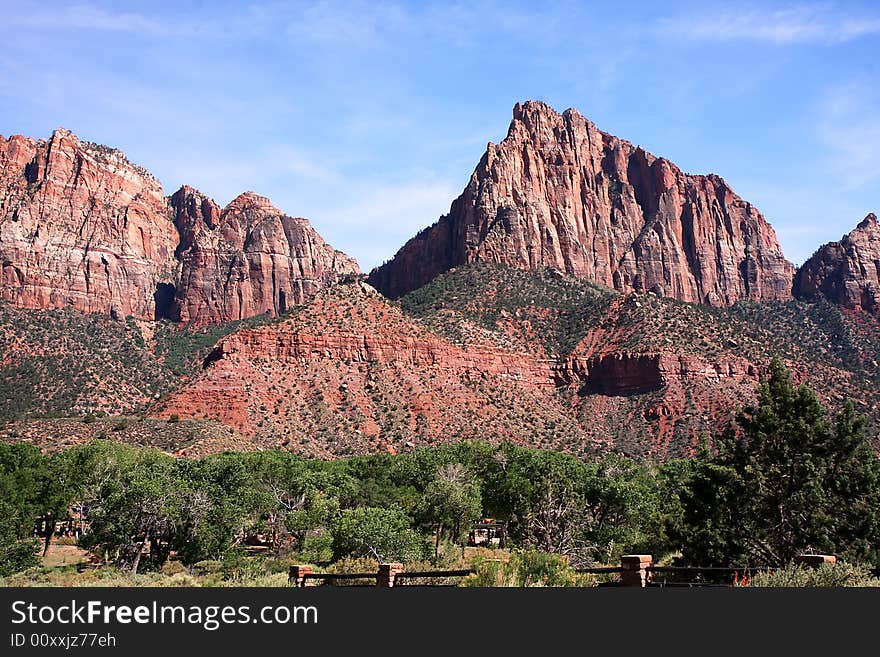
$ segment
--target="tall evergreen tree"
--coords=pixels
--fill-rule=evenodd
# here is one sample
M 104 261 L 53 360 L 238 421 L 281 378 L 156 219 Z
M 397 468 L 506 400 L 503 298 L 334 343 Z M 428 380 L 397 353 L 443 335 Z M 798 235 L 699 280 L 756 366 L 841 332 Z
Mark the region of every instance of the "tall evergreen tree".
M 769 378 L 759 386 L 756 404 L 744 407 L 735 417 L 739 431 L 730 430 L 716 440 L 716 453 L 698 459 L 690 471 L 683 496 L 684 524 L 678 529 L 686 561 L 706 563 L 785 563 L 801 552 L 812 551 L 836 554 L 855 560 L 877 562 L 880 555 L 880 460 L 865 438 L 863 420 L 857 416 L 849 403 L 832 419 L 814 392 L 805 385 L 795 385 L 789 372 L 779 360 L 771 362 Z

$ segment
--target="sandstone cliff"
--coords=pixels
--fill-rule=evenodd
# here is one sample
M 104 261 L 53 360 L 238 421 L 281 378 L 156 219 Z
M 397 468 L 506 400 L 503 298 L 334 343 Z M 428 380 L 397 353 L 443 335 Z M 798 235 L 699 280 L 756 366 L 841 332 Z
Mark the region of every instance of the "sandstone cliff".
M 880 316 L 880 225 L 875 214 L 871 213 L 851 232 L 839 241 L 826 244 L 799 268 L 795 281 L 795 296 L 807 300 L 812 300 L 821 297 L 850 309 L 860 309 Z
M 687 175 L 672 163 L 598 129 L 572 108 L 560 115 L 543 103 L 531 101 L 515 106 L 507 137 L 499 144 L 490 144 L 462 195 L 453 202 L 449 213 L 404 245 L 392 260 L 370 273 L 369 283 L 393 298 L 417 288 L 453 266 L 474 261 L 503 263 L 526 269 L 549 267 L 623 291 L 648 291 L 690 302 L 728 305 L 740 299 L 767 300 L 790 298 L 794 267 L 783 257 L 774 231 L 757 210 L 736 195 L 720 176 Z
M 267 313 L 278 316 L 292 306 L 302 304 L 322 288 L 338 281 L 346 275 L 360 273 L 357 263 L 325 242 L 306 219 L 290 217 L 273 207 L 267 199 L 250 192 L 240 195 L 221 211 L 213 200 L 188 187 L 183 187 L 170 198 L 175 224 L 181 236 L 177 252 L 182 268 L 171 314 L 175 319 L 194 324 L 221 323 Z
M 71 307 L 82 311 L 148 319 L 170 318 L 197 325 L 226 322 L 266 313 L 277 314 L 312 297 L 319 289 L 359 270 L 356 261 L 327 245 L 306 219 L 289 217 L 254 192 L 242 194 L 221 211 L 214 201 L 186 186 L 167 199 L 159 182 L 146 170 L 129 162 L 121 151 L 77 139 L 68 130 L 57 129 L 50 140 L 0 136 L 0 264 L 3 268 L 0 298 L 23 307 L 41 309 Z
M 120 151 L 81 141 L 67 130 L 57 129 L 49 140 L 34 140 L 20 136 L 0 137 L 0 261 L 2 265 L 1 298 L 27 308 L 58 308 L 68 306 L 84 311 L 152 319 L 155 315 L 157 285 L 174 281 L 177 232 L 170 220 L 160 184 L 152 175 L 128 161 Z

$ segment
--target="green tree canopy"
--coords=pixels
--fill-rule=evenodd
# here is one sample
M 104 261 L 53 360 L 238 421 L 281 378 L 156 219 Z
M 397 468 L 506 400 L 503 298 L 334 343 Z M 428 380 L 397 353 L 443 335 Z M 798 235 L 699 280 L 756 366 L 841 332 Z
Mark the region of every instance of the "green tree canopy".
M 479 483 L 462 463 L 449 463 L 439 468 L 425 490 L 421 507 L 422 518 L 435 525 L 435 560 L 438 555 L 441 538 L 445 529 L 453 542 L 461 542 L 474 522 L 480 518 L 482 511 L 481 495 Z
M 426 555 L 426 543 L 423 536 L 411 528 L 409 519 L 403 511 L 394 508 L 360 507 L 343 511 L 333 526 L 333 554 L 336 559 L 346 556 L 375 558 L 379 561 L 409 561 L 423 559 Z
M 768 379 L 758 387 L 757 402 L 742 409 L 736 416 L 739 432 L 729 431 L 716 439 L 715 454 L 705 454 L 694 462 L 682 494 L 682 525 L 677 529 L 685 561 L 704 564 L 738 563 L 775 564 L 788 562 L 800 552 L 813 551 L 835 554 L 854 561 L 878 561 L 880 546 L 880 460 L 864 436 L 863 421 L 848 402 L 832 419 L 814 392 L 804 385 L 795 386 L 791 374 L 778 359 L 772 362 Z

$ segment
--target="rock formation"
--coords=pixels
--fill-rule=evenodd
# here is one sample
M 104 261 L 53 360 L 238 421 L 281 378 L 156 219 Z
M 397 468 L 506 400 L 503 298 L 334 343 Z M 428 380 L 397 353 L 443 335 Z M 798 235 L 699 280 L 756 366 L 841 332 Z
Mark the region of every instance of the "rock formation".
M 0 298 L 22 307 L 42 309 L 72 307 L 78 310 L 147 319 L 171 318 L 197 325 L 226 322 L 266 313 L 278 314 L 312 297 L 319 289 L 359 270 L 355 261 L 326 244 L 306 219 L 289 217 L 272 206 L 267 199 L 250 192 L 241 195 L 221 211 L 214 201 L 185 186 L 169 198 L 165 198 L 160 183 L 147 171 L 129 162 L 121 151 L 77 139 L 68 130 L 58 129 L 48 141 L 16 136 L 0 139 L 0 264 L 3 270 Z
M 861 309 L 880 317 L 880 224 L 875 214 L 871 213 L 851 232 L 839 241 L 826 244 L 799 268 L 795 281 L 795 296 L 807 300 L 823 297 L 832 302 L 851 309 Z
M 176 263 L 174 255 L 178 234 L 169 218 L 160 183 L 146 171 L 128 161 L 120 151 L 81 141 L 67 130 L 57 129 L 49 140 L 34 140 L 20 136 L 0 137 L 0 262 L 2 266 L 1 298 L 27 308 L 55 308 L 70 306 L 82 311 L 154 319 L 157 287 L 174 279 Z
M 404 448 L 406 443 L 424 444 L 460 438 L 509 439 L 526 445 L 541 429 L 576 440 L 584 435 L 555 397 L 554 366 L 551 361 L 489 347 L 463 349 L 424 329 L 366 284 L 358 282 L 321 291 L 306 305 L 293 311 L 281 322 L 237 331 L 221 340 L 206 359 L 203 371 L 161 403 L 156 415 L 205 418 L 222 422 L 262 446 L 290 448 L 320 457 L 373 451 L 387 447 Z M 580 439 L 581 450 L 590 446 Z
M 278 315 L 310 298 L 320 289 L 339 280 L 346 275 L 360 273 L 357 263 L 325 242 L 306 219 L 290 217 L 273 207 L 268 199 L 249 192 L 240 195 L 221 211 L 215 203 L 189 187 L 183 187 L 170 198 L 175 224 L 181 236 L 177 253 L 183 266 L 174 301 L 173 318 L 193 324 L 221 323 L 267 313 Z
M 392 260 L 372 272 L 368 281 L 388 296 L 397 297 L 421 286 L 453 266 L 474 261 L 491 261 L 528 269 L 549 267 L 623 291 L 648 291 L 690 302 L 728 305 L 740 299 L 769 300 L 790 298 L 794 267 L 783 257 L 774 231 L 757 210 L 736 195 L 721 177 L 685 174 L 671 162 L 599 130 L 572 108 L 560 115 L 540 101 L 516 105 L 507 136 L 500 144 L 490 144 L 461 196 L 453 202 L 449 213 L 405 244 Z
M 240 330 L 222 339 L 205 360 L 202 372 L 170 395 L 157 409 L 157 416 L 215 419 L 264 447 L 291 446 L 314 455 L 327 456 L 433 442 L 458 438 L 508 439 L 531 445 L 538 434 L 552 446 L 581 453 L 611 443 L 609 425 L 620 419 L 662 442 L 656 455 L 686 454 L 699 429 L 715 428 L 730 412 L 731 400 L 748 398 L 757 380 L 759 370 L 746 359 L 725 353 L 711 362 L 695 354 L 653 351 L 645 353 L 622 352 L 614 342 L 587 339 L 572 356 L 560 359 L 477 344 L 456 345 L 409 319 L 368 285 L 359 283 L 327 289 L 279 323 Z M 684 414 L 689 394 L 711 409 L 692 432 L 679 422 L 677 439 L 674 424 Z M 638 416 L 629 418 L 617 406 L 627 407 Z

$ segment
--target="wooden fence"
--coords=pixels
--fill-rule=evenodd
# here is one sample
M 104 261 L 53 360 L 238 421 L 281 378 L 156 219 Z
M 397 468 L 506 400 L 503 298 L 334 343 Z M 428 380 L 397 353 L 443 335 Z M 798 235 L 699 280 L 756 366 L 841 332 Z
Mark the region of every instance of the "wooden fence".
M 616 579 L 600 583 L 600 586 L 649 587 L 691 587 L 720 586 L 729 587 L 747 584 L 754 573 L 775 569 L 779 566 L 688 567 L 654 566 L 652 555 L 623 555 L 620 566 L 584 568 L 576 569 L 577 572 L 601 575 L 618 575 Z M 472 569 L 413 571 L 406 571 L 401 563 L 380 563 L 377 571 L 349 573 L 319 573 L 310 565 L 294 565 L 289 568 L 289 585 L 299 587 L 326 585 L 395 587 L 406 586 L 456 586 L 460 579 L 476 572 Z M 817 567 L 825 563 L 836 563 L 836 556 L 827 555 L 806 554 L 797 556 L 795 561 L 808 566 Z

